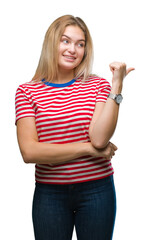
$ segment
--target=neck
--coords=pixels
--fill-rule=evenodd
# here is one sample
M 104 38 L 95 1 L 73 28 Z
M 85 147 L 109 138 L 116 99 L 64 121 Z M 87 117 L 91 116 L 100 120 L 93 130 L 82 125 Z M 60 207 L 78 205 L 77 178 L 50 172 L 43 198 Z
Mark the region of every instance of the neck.
M 59 84 L 68 82 L 74 78 L 74 71 L 67 72 L 65 71 L 59 71 L 57 79 L 55 79 L 51 82 L 56 83 L 58 83 Z

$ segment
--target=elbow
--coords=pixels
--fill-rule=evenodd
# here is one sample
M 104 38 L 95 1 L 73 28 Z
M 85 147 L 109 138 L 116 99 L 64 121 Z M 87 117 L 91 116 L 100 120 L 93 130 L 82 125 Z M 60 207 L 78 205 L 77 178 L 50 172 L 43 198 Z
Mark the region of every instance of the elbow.
M 96 148 L 99 149 L 103 149 L 107 146 L 108 142 L 107 144 L 99 143 L 96 142 L 97 143 L 92 144 L 94 143 L 91 144 Z
M 94 147 L 98 149 L 104 149 L 107 145 L 109 141 L 107 141 L 109 140 L 103 137 L 97 137 L 95 133 L 94 135 L 92 131 L 89 131 L 89 135 L 91 143 L 93 146 Z
M 107 146 L 108 142 L 107 140 L 102 140 L 98 139 L 100 140 L 95 139 L 91 139 L 91 142 L 93 146 L 94 147 L 98 149 L 103 149 Z
M 28 164 L 32 162 L 31 159 L 31 158 L 28 154 L 24 153 L 23 155 L 22 153 L 22 156 L 24 163 Z
M 21 153 L 23 160 L 26 164 L 33 163 L 33 156 L 31 155 L 33 155 L 31 151 L 27 150 L 23 150 L 22 152 L 21 150 Z
M 24 162 L 27 164 L 32 163 L 36 163 L 36 158 L 38 157 L 39 153 L 38 148 L 36 146 L 35 141 L 28 141 L 28 143 L 22 144 L 19 145 L 21 154 Z

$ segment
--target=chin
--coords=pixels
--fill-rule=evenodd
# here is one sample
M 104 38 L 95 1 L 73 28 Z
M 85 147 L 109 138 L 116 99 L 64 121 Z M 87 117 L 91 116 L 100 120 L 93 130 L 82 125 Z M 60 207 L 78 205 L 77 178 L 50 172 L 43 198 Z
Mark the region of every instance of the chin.
M 64 65 L 59 65 L 59 68 L 65 70 L 73 70 L 78 66 L 74 64 L 73 65 L 69 64 L 68 64 L 62 64 Z

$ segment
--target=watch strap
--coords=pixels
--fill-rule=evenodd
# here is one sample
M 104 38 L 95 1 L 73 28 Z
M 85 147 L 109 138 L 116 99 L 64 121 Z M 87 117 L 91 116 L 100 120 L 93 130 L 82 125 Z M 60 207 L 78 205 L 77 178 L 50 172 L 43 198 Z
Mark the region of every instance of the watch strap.
M 110 98 L 114 100 L 117 104 L 120 104 L 121 103 L 123 98 L 121 94 L 114 94 L 110 93 L 108 96 L 108 98 Z
M 110 98 L 114 100 L 115 100 L 115 99 L 117 95 L 118 94 L 114 94 L 110 93 L 108 96 L 108 98 Z

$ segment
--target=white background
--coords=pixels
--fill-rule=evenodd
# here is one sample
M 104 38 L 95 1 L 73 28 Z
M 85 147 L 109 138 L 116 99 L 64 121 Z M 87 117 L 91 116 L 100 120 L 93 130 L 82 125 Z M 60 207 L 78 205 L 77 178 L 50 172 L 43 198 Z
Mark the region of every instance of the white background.
M 123 103 L 121 104 L 118 125 L 112 140 L 118 147 L 116 155 L 112 160 L 115 172 L 115 180 L 118 204 L 116 222 L 114 233 L 114 240 L 150 240 L 150 234 L 149 228 L 150 222 L 150 179 L 149 175 L 150 163 L 149 145 L 150 123 L 149 105 L 150 79 L 149 73 L 150 57 L 150 27 L 149 0 L 128 0 L 124 1 L 120 0 L 86 1 L 77 0 L 73 1 L 69 0 L 38 0 L 28 0 L 24 1 L 14 0 L 4 0 L 0 7 L 0 42 L 0 64 L 1 68 L 0 75 L 1 79 L 0 98 L 0 147 L 1 151 L 0 178 L 0 239 L 6 240 L 10 239 L 21 240 L 34 239 L 31 214 L 33 192 L 34 190 L 34 165 L 30 165 L 24 164 L 20 154 L 16 139 L 15 116 L 14 104 L 15 92 L 19 84 L 29 81 L 33 77 L 39 58 L 45 33 L 50 24 L 58 17 L 62 15 L 69 14 L 83 18 L 88 26 L 92 36 L 94 44 L 94 50 L 95 54 L 93 72 L 107 79 L 111 83 L 111 73 L 109 69 L 109 64 L 113 61 L 119 61 L 126 62 L 128 67 L 135 67 L 135 71 L 129 74 L 124 81 L 123 98 Z M 75 232 L 72 240 L 76 239 Z

